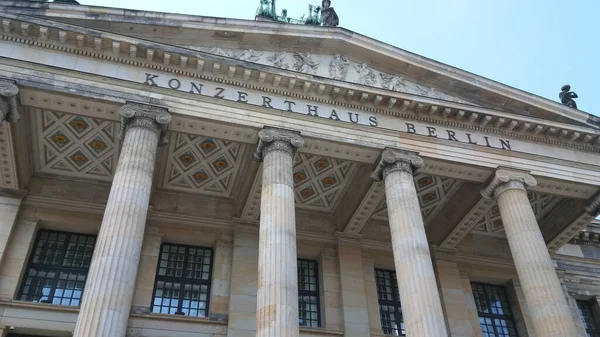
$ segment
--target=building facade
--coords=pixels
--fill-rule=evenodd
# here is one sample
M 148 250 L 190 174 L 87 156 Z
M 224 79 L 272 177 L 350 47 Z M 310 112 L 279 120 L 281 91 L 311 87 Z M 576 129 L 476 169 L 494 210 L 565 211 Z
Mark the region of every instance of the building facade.
M 3 336 L 153 337 L 279 337 L 308 336 L 513 337 L 600 336 L 600 224 L 594 221 L 600 209 L 600 121 L 591 115 L 393 47 L 341 28 L 216 18 L 61 4 L 0 1 L 0 326 Z

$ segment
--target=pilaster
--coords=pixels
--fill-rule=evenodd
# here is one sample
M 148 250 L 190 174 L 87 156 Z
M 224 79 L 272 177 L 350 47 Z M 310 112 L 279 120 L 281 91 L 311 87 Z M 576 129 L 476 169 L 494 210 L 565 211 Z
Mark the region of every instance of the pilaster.
M 328 330 L 333 331 L 343 331 L 343 308 L 341 296 L 340 273 L 338 260 L 337 249 L 333 248 L 325 248 L 324 252 L 321 256 L 320 263 L 322 274 L 322 294 L 323 292 L 322 309 L 323 327 Z
M 1 265 L 7 246 L 16 223 L 18 214 L 22 203 L 22 198 L 18 197 L 10 197 L 0 196 L 0 265 Z
M 148 226 L 145 230 L 137 276 L 136 281 L 135 290 L 132 302 L 132 312 L 142 314 L 150 312 L 152 305 L 152 300 L 156 275 L 156 271 L 159 260 L 160 251 L 163 235 L 158 227 L 152 226 Z
M 232 271 L 233 247 L 233 236 L 230 234 L 222 234 L 220 238 L 215 242 L 214 247 L 213 276 L 211 289 L 210 306 L 210 317 L 219 320 L 227 320 L 229 308 L 230 290 Z
M 360 241 L 360 236 L 340 233 L 336 233 L 337 237 L 337 242 L 338 260 L 340 271 L 339 275 L 340 279 L 343 321 L 344 327 L 344 336 L 349 337 L 359 337 L 370 336 L 370 329 L 368 305 L 365 283 L 365 272 Z
M 237 225 L 234 231 L 231 274 L 230 295 L 229 304 L 228 337 L 255 337 L 256 333 L 256 318 L 258 279 L 258 227 L 254 226 L 241 225 Z
M 19 290 L 18 288 L 20 280 L 26 266 L 30 251 L 32 249 L 38 227 L 38 220 L 17 220 L 16 224 L 4 254 L 2 264 L 0 268 L 0 300 L 12 300 L 16 298 Z
M 365 290 L 367 301 L 367 305 L 369 321 L 369 326 L 371 335 L 383 335 L 383 331 L 381 327 L 381 321 L 378 295 L 375 272 L 375 260 L 368 257 L 363 254 L 363 262 L 365 282 Z

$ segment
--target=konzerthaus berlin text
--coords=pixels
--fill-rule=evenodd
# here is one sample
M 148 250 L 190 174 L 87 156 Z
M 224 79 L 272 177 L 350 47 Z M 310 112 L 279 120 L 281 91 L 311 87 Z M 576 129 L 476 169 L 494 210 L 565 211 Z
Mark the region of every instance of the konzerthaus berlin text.
M 594 221 L 600 209 L 600 120 L 587 113 L 434 61 L 341 28 L 260 20 L 241 20 L 24 1 L 0 1 L 0 236 L 0 336 L 95 337 L 368 337 L 383 336 L 436 337 L 600 337 L 600 225 Z

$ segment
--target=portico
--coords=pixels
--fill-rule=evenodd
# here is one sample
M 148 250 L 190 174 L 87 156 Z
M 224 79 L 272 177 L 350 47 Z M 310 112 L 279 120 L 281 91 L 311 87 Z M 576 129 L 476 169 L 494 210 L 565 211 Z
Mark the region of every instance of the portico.
M 43 4 L 57 11 L 48 11 L 10 2 L 0 12 L 4 29 L 0 33 L 0 196 L 0 288 L 0 326 L 15 327 L 14 333 L 38 336 L 118 337 L 183 336 L 374 336 L 386 335 L 476 337 L 490 329 L 499 336 L 581 336 L 583 303 L 598 311 L 594 253 L 575 245 L 600 211 L 600 130 L 589 114 L 482 79 L 474 86 L 471 75 L 454 68 L 452 75 L 405 51 L 391 47 L 394 55 L 381 55 L 383 44 L 363 37 L 349 41 L 344 30 L 227 19 L 224 25 L 206 24 L 206 18 L 174 15 L 169 20 L 191 25 L 177 28 L 150 20 L 142 24 L 118 10 Z M 304 50 L 288 35 L 312 40 Z M 574 284 L 589 284 L 585 291 L 574 291 Z M 220 36 L 222 40 L 200 39 L 196 36 Z M 558 265 L 579 266 L 564 271 Z

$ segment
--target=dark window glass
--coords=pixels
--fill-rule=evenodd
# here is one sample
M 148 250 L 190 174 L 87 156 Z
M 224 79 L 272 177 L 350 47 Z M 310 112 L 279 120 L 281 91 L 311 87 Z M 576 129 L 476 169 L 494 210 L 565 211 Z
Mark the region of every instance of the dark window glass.
M 587 333 L 587 337 L 600 337 L 600 330 L 596 321 L 593 315 L 592 306 L 592 302 L 581 301 L 577 301 L 578 310 L 582 320 Z
M 504 287 L 482 284 L 474 284 L 472 286 L 473 293 L 477 309 L 480 323 L 483 333 L 483 337 L 517 337 L 517 334 Z
M 320 321 L 319 285 L 318 280 L 318 265 L 316 261 L 310 260 L 298 259 L 297 263 L 299 307 L 299 325 L 303 326 L 316 328 L 321 326 Z
M 208 313 L 212 264 L 212 249 L 188 246 L 168 244 L 163 244 L 161 248 L 160 257 L 158 266 L 152 305 L 152 312 L 156 313 L 181 315 L 201 317 L 207 317 Z
M 378 297 L 380 309 L 380 313 L 382 329 L 385 335 L 398 336 L 405 336 L 405 331 L 397 281 L 395 272 L 386 270 L 376 269 L 375 272 Z
M 18 300 L 72 306 L 79 306 L 93 253 L 96 237 L 91 235 L 83 235 L 63 232 L 39 230 L 33 251 L 26 269 Z

